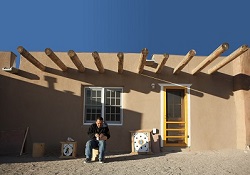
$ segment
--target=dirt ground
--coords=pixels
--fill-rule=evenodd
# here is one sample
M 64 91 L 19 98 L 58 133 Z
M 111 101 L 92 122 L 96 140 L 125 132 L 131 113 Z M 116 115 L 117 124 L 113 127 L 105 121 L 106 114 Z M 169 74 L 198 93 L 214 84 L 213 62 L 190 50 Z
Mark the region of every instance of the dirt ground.
M 153 175 L 181 174 L 186 175 L 198 175 L 202 174 L 215 175 L 222 175 L 228 174 L 232 175 L 236 174 L 241 175 L 250 175 L 250 150 L 219 150 L 215 151 L 175 152 L 163 152 L 151 155 L 133 155 L 129 154 L 107 155 L 104 165 L 97 162 L 93 162 L 86 164 L 83 163 L 84 158 L 82 157 L 71 159 L 60 159 L 59 157 L 47 155 L 41 158 L 34 158 L 30 155 L 14 156 L 0 156 L 0 174 L 3 175 L 64 175 L 70 174 L 75 175 L 90 175 L 101 174 L 110 175 L 108 174 L 117 175 L 130 175 L 134 174 Z

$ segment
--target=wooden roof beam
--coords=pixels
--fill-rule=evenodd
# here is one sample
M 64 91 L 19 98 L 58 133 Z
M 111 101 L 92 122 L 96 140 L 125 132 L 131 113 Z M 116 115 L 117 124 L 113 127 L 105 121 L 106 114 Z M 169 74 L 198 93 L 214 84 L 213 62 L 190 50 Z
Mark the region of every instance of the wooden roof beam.
M 68 53 L 69 56 L 72 61 L 75 65 L 79 71 L 80 72 L 84 72 L 85 70 L 85 68 L 77 55 L 73 50 L 69 50 Z
M 227 64 L 235 59 L 246 51 L 248 50 L 248 46 L 247 45 L 243 45 L 240 47 L 228 56 L 225 58 L 220 62 L 212 68 L 208 70 L 208 74 L 211 74 L 223 67 Z
M 169 54 L 166 53 L 162 55 L 164 56 L 162 61 L 161 64 L 158 65 L 156 69 L 156 72 L 154 73 L 158 73 L 157 74 L 161 72 L 166 62 L 169 57 Z
M 24 47 L 20 46 L 17 48 L 17 51 L 25 58 L 29 61 L 35 66 L 40 69 L 40 70 L 45 71 L 45 66 L 41 63 L 28 52 Z
M 139 59 L 140 63 L 138 67 L 138 73 L 140 73 L 140 75 L 143 71 L 144 66 L 146 62 L 146 59 L 148 54 L 148 50 L 149 49 L 146 48 L 142 49 L 140 57 L 140 61 Z
M 95 63 L 99 71 L 99 73 L 104 73 L 105 71 L 101 60 L 99 55 L 97 51 L 96 51 L 92 53 L 92 55 L 95 61 Z
M 46 48 L 45 51 L 46 55 L 60 68 L 63 70 L 61 71 L 67 71 L 68 68 L 67 67 L 55 54 L 50 48 Z
M 195 73 L 199 72 L 208 65 L 214 60 L 218 57 L 225 51 L 229 48 L 229 44 L 228 43 L 224 43 L 221 45 L 212 53 L 204 60 L 194 69 L 192 71 L 192 75 L 197 74 Z
M 188 63 L 196 54 L 196 51 L 194 50 L 190 50 L 186 55 L 183 60 L 179 63 L 175 69 L 174 68 L 173 74 L 176 74 L 180 72 Z
M 125 55 L 121 52 L 120 51 L 117 55 L 118 59 L 118 73 L 121 74 L 122 74 L 123 70 L 124 56 Z

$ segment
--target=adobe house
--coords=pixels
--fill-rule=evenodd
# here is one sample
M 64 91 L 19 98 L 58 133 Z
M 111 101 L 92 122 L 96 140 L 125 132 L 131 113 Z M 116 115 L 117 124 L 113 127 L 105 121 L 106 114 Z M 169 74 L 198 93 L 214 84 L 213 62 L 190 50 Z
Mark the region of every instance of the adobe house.
M 107 152 L 131 152 L 131 131 L 143 130 L 156 131 L 162 151 L 171 148 L 179 148 L 191 150 L 238 149 L 246 149 L 250 144 L 250 65 L 250 52 L 245 44 L 226 56 L 221 56 L 229 47 L 228 43 L 223 43 L 208 56 L 197 56 L 195 51 L 191 50 L 185 55 L 154 54 L 152 59 L 148 60 L 148 49 L 142 49 L 141 53 L 77 53 L 72 50 L 68 52 L 55 52 L 49 48 L 39 52 L 29 52 L 20 45 L 17 49 L 21 56 L 20 67 L 16 69 L 14 65 L 16 55 L 11 52 L 0 52 L 0 130 L 4 131 L 29 128 L 25 145 L 25 152 L 32 153 L 32 143 L 45 143 L 46 152 L 59 154 L 61 150 L 60 142 L 65 140 L 69 137 L 73 138 L 78 144 L 77 155 L 84 155 L 84 147 L 87 140 L 87 131 L 90 124 L 94 121 L 96 116 L 102 116 L 111 129 L 111 137 L 107 145 Z

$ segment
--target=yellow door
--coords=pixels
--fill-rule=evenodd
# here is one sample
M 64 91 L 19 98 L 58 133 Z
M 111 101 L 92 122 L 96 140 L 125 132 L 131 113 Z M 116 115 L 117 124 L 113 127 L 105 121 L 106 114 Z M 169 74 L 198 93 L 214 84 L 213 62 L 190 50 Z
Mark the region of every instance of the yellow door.
M 164 124 L 164 146 L 187 146 L 187 140 L 188 136 L 187 131 L 187 101 L 186 88 L 180 87 L 166 87 L 164 93 Z

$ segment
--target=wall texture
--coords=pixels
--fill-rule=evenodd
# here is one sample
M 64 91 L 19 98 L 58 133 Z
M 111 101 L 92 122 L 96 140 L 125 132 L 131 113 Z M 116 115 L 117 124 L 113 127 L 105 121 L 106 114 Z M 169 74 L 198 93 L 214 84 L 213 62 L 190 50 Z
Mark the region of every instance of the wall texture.
M 60 142 L 65 140 L 70 136 L 78 142 L 78 155 L 84 155 L 84 145 L 87 140 L 87 130 L 89 125 L 83 124 L 84 91 L 84 87 L 92 86 L 101 87 L 123 87 L 123 125 L 110 125 L 111 137 L 107 145 L 107 150 L 111 152 L 130 152 L 131 148 L 130 131 L 144 129 L 150 130 L 154 128 L 160 129 L 162 125 L 161 120 L 163 116 L 161 112 L 161 107 L 160 84 L 164 83 L 191 84 L 190 105 L 190 118 L 191 150 L 202 150 L 230 148 L 243 148 L 241 145 L 249 144 L 249 108 L 249 85 L 240 86 L 246 78 L 249 84 L 249 61 L 245 57 L 249 58 L 249 52 L 243 54 L 240 59 L 237 59 L 224 67 L 219 71 L 211 75 L 206 74 L 206 71 L 225 57 L 220 57 L 213 62 L 201 72 L 194 76 L 190 72 L 206 57 L 202 56 L 195 56 L 185 68 L 177 75 L 172 74 L 173 70 L 183 58 L 185 56 L 179 55 L 171 55 L 160 74 L 154 74 L 156 67 L 161 61 L 163 57 L 162 55 L 154 55 L 155 63 L 150 66 L 145 66 L 142 74 L 138 74 L 137 68 L 139 63 L 140 54 L 134 53 L 124 53 L 124 71 L 122 75 L 117 73 L 117 58 L 116 53 L 99 53 L 105 69 L 105 73 L 101 75 L 96 67 L 91 53 L 76 53 L 79 57 L 86 69 L 84 73 L 79 72 L 70 59 L 67 53 L 57 52 L 56 54 L 69 68 L 67 72 L 62 72 L 47 56 L 44 52 L 29 52 L 39 61 L 46 66 L 46 71 L 41 71 L 21 56 L 20 69 L 18 74 L 13 74 L 0 70 L 0 116 L 1 120 L 0 125 L 0 130 L 9 130 L 30 127 L 27 138 L 26 151 L 31 152 L 33 143 L 37 142 L 41 142 L 45 143 L 47 153 L 60 154 Z M 0 67 L 6 67 L 6 65 L 11 64 L 11 52 L 0 53 Z M 151 88 L 152 83 L 156 83 L 156 89 Z M 244 59 L 240 65 L 237 62 Z M 8 58 L 2 56 L 8 54 Z M 239 79 L 238 73 L 242 76 Z
M 235 102 L 237 113 L 236 123 L 237 135 L 237 148 L 242 149 L 247 148 L 245 147 L 250 145 L 250 107 L 249 109 L 250 103 L 250 76 L 249 78 L 250 72 L 250 51 L 247 51 L 247 52 L 240 56 L 240 58 L 234 61 L 234 90 Z

